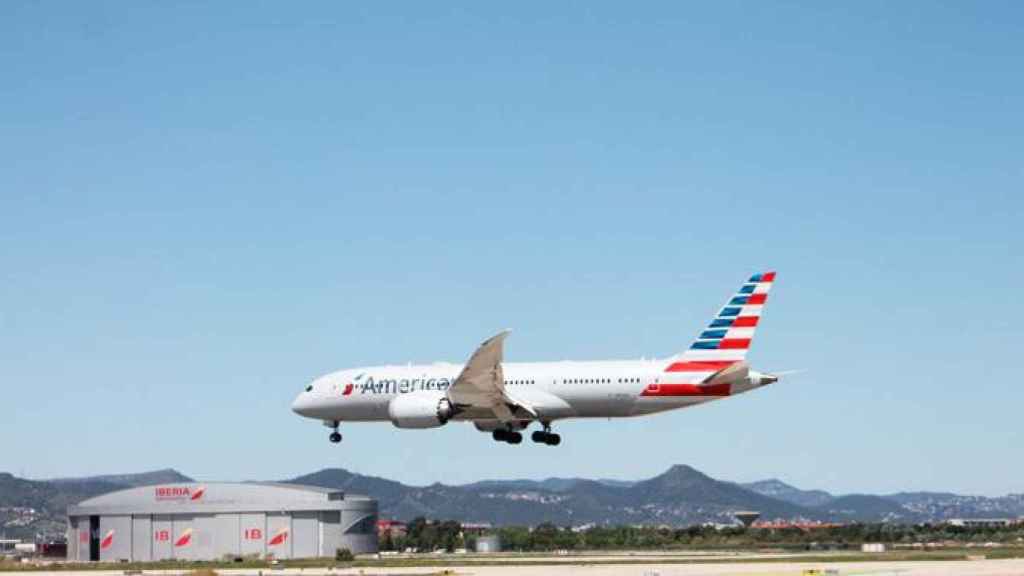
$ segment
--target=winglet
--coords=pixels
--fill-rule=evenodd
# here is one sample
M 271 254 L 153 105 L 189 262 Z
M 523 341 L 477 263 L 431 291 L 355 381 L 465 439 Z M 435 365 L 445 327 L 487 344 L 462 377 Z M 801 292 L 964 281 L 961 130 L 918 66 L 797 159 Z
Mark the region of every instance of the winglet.
M 503 342 L 506 337 L 510 334 L 512 330 L 507 328 L 502 330 L 498 333 L 485 341 L 481 344 L 481 348 L 482 347 L 491 343 L 499 340 Z

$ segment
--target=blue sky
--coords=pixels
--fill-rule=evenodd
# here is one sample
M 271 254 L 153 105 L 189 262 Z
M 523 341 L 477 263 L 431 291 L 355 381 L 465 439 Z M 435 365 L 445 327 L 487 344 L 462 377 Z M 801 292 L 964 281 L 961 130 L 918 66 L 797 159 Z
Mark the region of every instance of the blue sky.
M 636 479 L 682 462 L 728 480 L 780 479 L 843 493 L 941 489 L 990 495 L 1024 491 L 1021 413 L 1024 391 L 1015 358 L 1023 342 L 1024 306 L 1011 292 L 1021 284 L 1024 81 L 1018 72 L 1024 28 L 1020 3 L 519 3 L 515 5 L 392 3 L 99 3 L 5 2 L 0 9 L 0 355 L 2 469 L 35 478 L 173 467 L 203 479 L 284 478 L 332 465 L 418 484 L 504 477 L 585 476 Z M 508 360 L 662 357 L 683 349 L 746 275 L 769 267 L 780 273 L 750 358 L 758 368 L 810 370 L 767 389 L 693 409 L 642 419 L 564 423 L 562 447 L 498 445 L 466 424 L 421 432 L 399 431 L 386 424 L 345 426 L 342 446 L 329 445 L 324 427 L 289 412 L 292 397 L 313 377 L 338 368 L 389 362 L 463 360 L 481 339 L 509 326 Z

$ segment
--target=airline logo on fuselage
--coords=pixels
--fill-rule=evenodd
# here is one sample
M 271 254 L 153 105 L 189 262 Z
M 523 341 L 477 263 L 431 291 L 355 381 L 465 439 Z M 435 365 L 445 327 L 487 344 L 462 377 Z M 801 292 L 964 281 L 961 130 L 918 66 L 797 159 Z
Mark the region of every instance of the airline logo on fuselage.
M 446 391 L 455 380 L 446 377 L 438 378 L 388 378 L 384 377 L 376 378 L 369 376 L 365 381 L 358 385 L 358 390 L 360 395 L 403 394 L 421 390 L 433 390 Z M 343 395 L 348 395 L 352 393 L 347 386 Z M 355 389 L 356 385 L 348 384 Z
M 342 392 L 342 396 L 350 396 L 353 392 L 355 388 L 356 383 L 365 376 L 365 373 L 361 373 L 352 379 L 354 380 L 346 384 Z

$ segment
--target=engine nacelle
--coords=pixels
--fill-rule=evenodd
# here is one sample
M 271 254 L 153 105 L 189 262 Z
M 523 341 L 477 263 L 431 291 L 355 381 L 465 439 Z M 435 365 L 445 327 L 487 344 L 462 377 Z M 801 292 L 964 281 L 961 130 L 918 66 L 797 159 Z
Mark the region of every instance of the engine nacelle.
M 422 390 L 396 396 L 388 403 L 388 413 L 393 425 L 399 428 L 419 429 L 439 427 L 445 424 L 454 414 L 454 410 L 444 391 L 430 390 Z

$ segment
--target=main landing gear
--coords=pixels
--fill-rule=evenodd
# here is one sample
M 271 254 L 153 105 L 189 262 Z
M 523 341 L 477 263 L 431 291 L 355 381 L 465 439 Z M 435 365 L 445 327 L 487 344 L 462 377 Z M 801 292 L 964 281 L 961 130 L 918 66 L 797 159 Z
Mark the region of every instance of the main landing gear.
M 511 444 L 520 444 L 523 438 L 521 433 L 515 431 L 503 429 L 493 430 L 492 437 L 495 441 L 504 442 Z
M 330 442 L 336 444 L 342 442 L 342 435 L 338 432 L 339 425 L 339 421 L 332 421 L 330 422 L 325 422 L 325 424 L 333 429 L 333 430 L 329 437 Z
M 531 438 L 533 442 L 553 446 L 559 445 L 561 441 L 561 437 L 557 434 L 552 433 L 550 424 L 544 424 L 544 431 L 536 431 L 532 433 Z M 492 432 L 492 436 L 495 441 L 516 445 L 522 443 L 523 437 L 520 432 L 509 429 L 497 429 Z
M 546 444 L 550 446 L 556 446 L 560 444 L 561 440 L 560 435 L 551 432 L 550 424 L 543 424 L 544 428 L 542 431 L 535 431 L 531 436 L 532 442 Z

